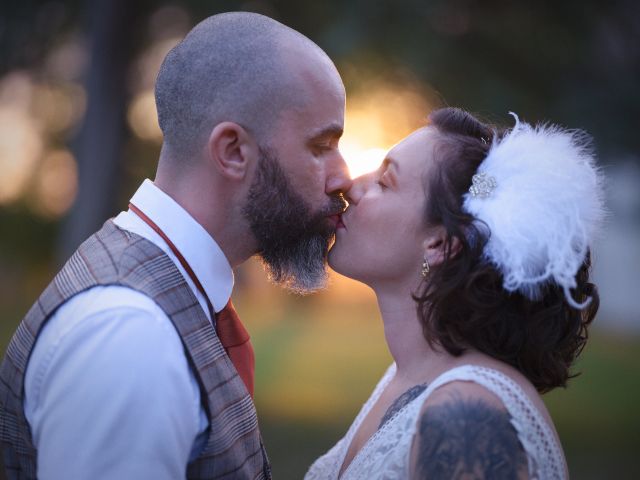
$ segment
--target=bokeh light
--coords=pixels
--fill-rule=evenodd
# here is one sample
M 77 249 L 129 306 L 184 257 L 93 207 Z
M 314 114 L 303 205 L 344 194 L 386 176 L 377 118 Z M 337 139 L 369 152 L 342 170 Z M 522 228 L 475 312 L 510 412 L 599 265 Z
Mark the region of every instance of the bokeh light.
M 340 149 L 347 163 L 352 177 L 356 177 L 374 170 L 379 166 L 389 149 L 403 138 L 425 123 L 425 119 L 432 104 L 433 95 L 427 86 L 419 83 L 409 77 L 391 80 L 359 72 L 352 68 L 346 68 L 347 83 L 355 83 L 361 86 L 347 97 L 345 124 L 345 133 L 340 143 Z
M 0 81 L 0 173 L 0 204 L 10 203 L 18 199 L 23 192 L 37 164 L 43 148 L 43 143 L 39 129 L 31 117 L 29 108 L 34 87 L 29 76 L 21 72 L 15 72 L 8 75 Z
M 77 163 L 70 151 L 62 149 L 48 152 L 43 159 L 38 171 L 35 176 L 32 194 L 34 210 L 42 216 L 50 218 L 58 218 L 68 211 L 72 204 L 77 192 L 78 184 Z
M 85 113 L 86 105 L 86 94 L 83 88 L 75 83 L 66 83 L 35 85 L 33 90 L 32 109 L 32 117 L 39 126 L 45 136 L 51 137 L 68 131 L 75 126 Z
M 134 97 L 129 107 L 127 115 L 127 120 L 135 135 L 142 140 L 152 141 L 158 143 L 162 140 L 162 133 L 158 123 L 154 94 L 152 90 L 145 90 Z

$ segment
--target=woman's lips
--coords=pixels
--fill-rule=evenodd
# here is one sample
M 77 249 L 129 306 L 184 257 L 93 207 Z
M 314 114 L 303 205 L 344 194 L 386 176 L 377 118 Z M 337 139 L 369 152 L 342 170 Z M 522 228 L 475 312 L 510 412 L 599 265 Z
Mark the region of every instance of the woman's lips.
M 345 226 L 343 222 L 342 221 L 342 215 L 340 214 L 333 214 L 335 215 L 331 215 L 328 217 L 334 226 L 335 229 L 345 228 Z

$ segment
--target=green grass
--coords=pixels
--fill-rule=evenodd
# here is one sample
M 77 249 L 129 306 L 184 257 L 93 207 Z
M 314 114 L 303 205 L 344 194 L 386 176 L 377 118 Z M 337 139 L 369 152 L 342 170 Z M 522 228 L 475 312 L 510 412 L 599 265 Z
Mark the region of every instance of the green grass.
M 256 353 L 256 403 L 266 446 L 272 462 L 275 479 L 300 479 L 313 460 L 330 448 L 344 433 L 391 360 L 385 344 L 381 322 L 372 293 L 339 278 L 327 292 L 304 298 L 295 297 L 267 284 L 254 266 L 243 272 L 234 299 L 237 309 L 251 333 Z M 615 336 L 596 329 L 575 369 L 583 374 L 570 381 L 568 389 L 559 389 L 544 397 L 557 426 L 568 460 L 573 479 L 640 479 L 636 450 L 640 444 L 640 338 L 636 336 Z M 17 323 L 49 279 L 46 270 L 22 271 L 4 277 L 4 287 L 0 293 L 0 346 L 4 350 Z

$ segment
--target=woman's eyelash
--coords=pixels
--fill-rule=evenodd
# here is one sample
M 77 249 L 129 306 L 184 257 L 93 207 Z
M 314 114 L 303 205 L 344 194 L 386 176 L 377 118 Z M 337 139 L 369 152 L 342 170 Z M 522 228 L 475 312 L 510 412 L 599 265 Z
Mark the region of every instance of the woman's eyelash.
M 387 170 L 385 169 L 379 176 L 376 181 L 376 182 L 382 189 L 388 188 L 388 186 L 384 181 L 384 180 L 387 175 Z

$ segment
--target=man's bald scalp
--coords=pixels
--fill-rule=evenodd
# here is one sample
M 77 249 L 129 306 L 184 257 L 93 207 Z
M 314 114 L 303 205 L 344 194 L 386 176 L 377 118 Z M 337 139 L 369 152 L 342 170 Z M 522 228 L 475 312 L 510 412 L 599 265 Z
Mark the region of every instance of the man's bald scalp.
M 310 40 L 298 32 L 268 17 L 254 13 L 234 12 L 212 16 L 199 23 L 165 58 L 157 78 L 155 92 L 159 123 L 163 133 L 165 146 L 175 155 L 182 157 L 195 155 L 204 144 L 214 126 L 223 121 L 230 121 L 240 124 L 262 141 L 283 110 L 304 102 L 303 96 L 295 94 L 301 87 L 292 84 L 282 48 L 290 42 L 303 42 L 326 54 Z

